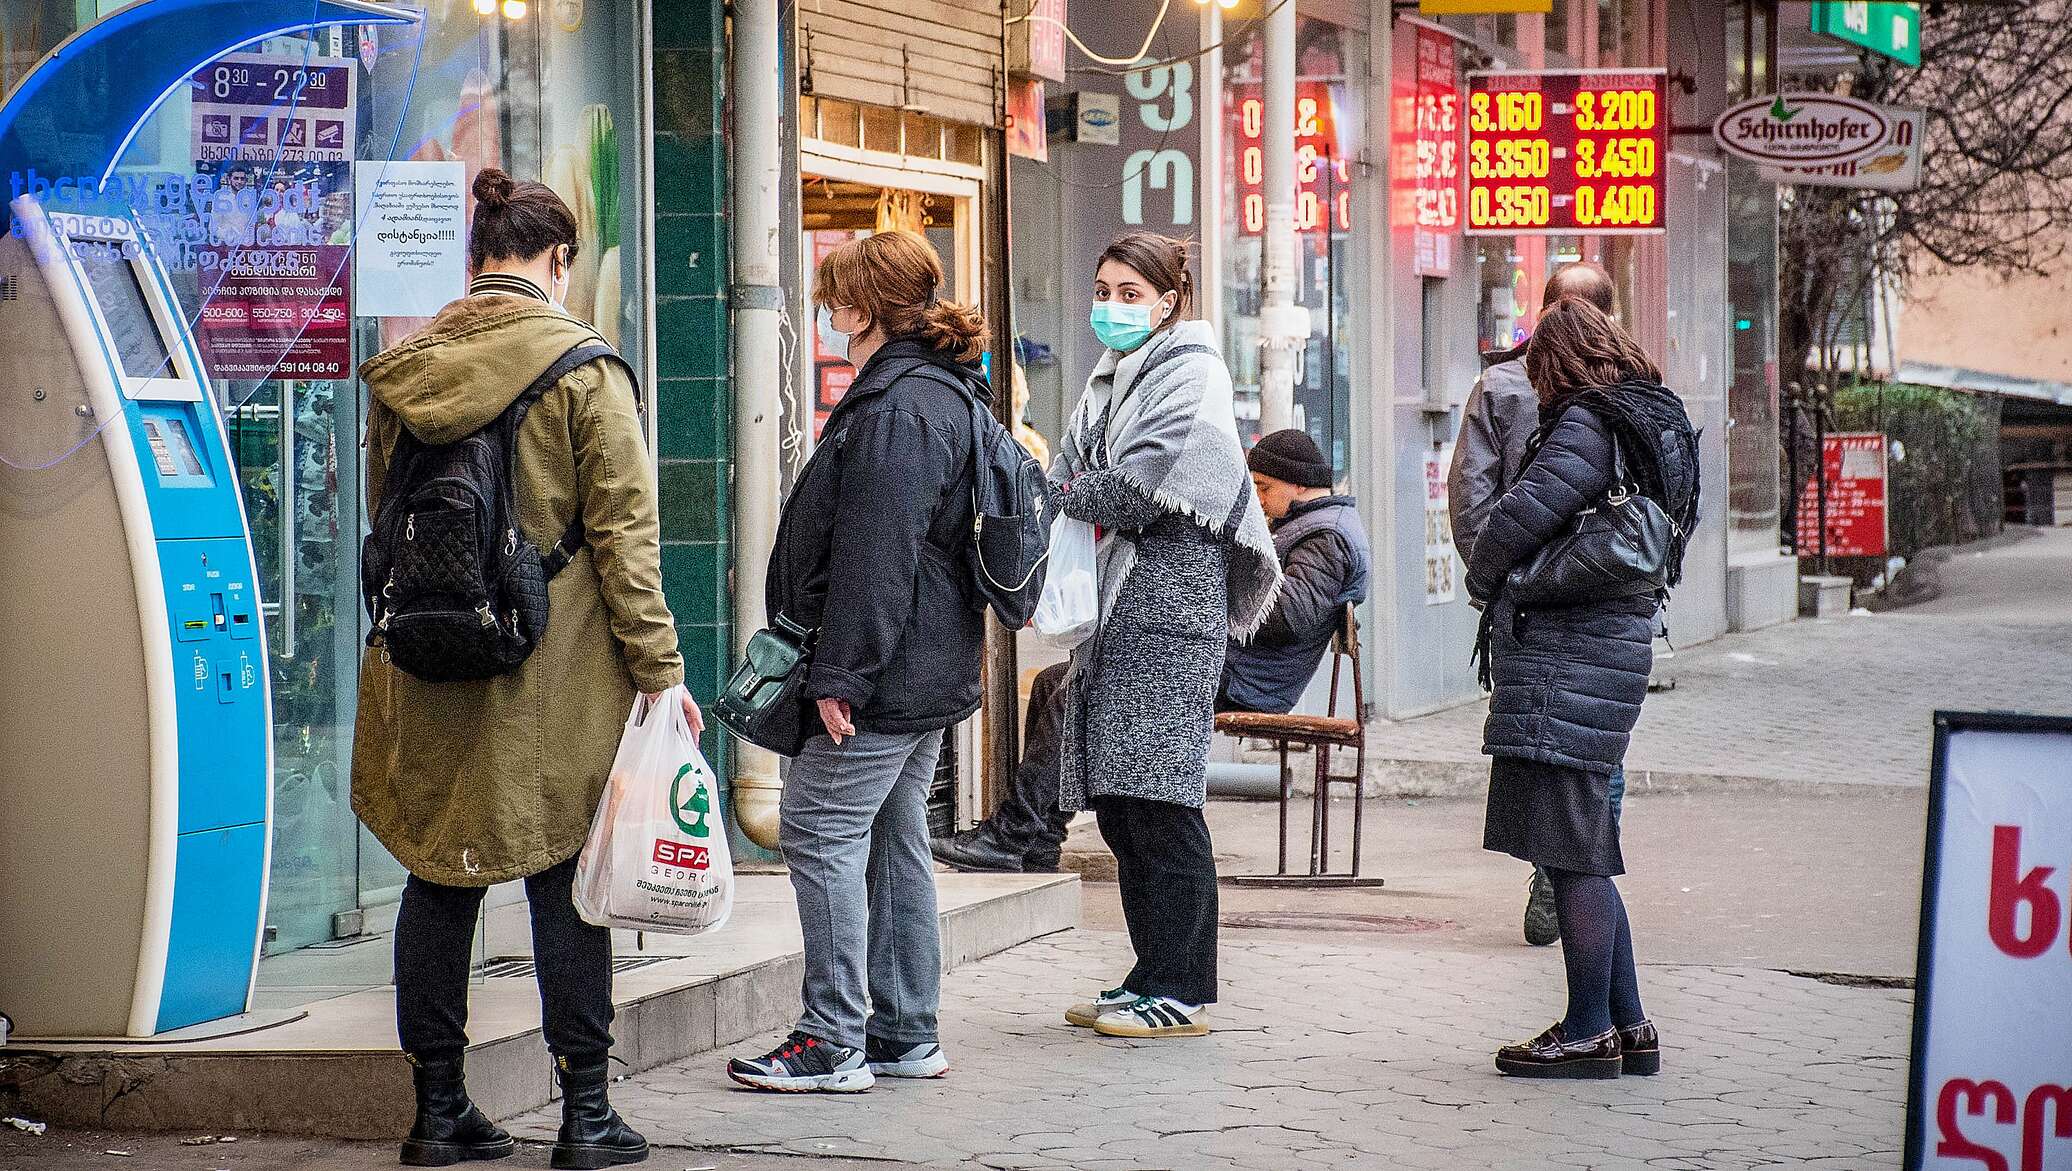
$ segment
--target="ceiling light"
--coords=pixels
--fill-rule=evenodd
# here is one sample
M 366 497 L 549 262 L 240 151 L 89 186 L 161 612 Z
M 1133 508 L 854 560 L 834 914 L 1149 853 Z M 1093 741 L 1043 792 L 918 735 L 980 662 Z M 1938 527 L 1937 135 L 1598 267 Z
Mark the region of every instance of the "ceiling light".
M 473 0 L 473 5 L 478 14 L 484 16 L 494 15 L 497 9 L 498 0 Z
M 521 20 L 526 16 L 528 7 L 527 0 L 503 0 L 502 11 L 506 19 L 514 21 Z

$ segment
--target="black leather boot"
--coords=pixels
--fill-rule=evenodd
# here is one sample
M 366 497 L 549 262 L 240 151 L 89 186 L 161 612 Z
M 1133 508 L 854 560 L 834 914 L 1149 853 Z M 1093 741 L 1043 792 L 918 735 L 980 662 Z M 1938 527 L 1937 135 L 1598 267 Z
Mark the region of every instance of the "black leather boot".
M 601 1055 L 593 1058 L 575 1059 L 557 1055 L 555 1062 L 563 1100 L 563 1122 L 551 1153 L 552 1168 L 588 1171 L 645 1161 L 650 1149 L 645 1138 L 626 1124 L 608 1103 L 609 1057 Z
M 1022 848 L 1004 843 L 989 822 L 947 838 L 931 839 L 930 850 L 935 858 L 957 870 L 968 872 L 1022 872 L 1024 864 Z
M 480 1111 L 469 1098 L 464 1087 L 462 1059 L 458 1057 L 427 1060 L 405 1054 L 412 1065 L 416 1102 L 414 1126 L 401 1147 L 400 1160 L 403 1165 L 428 1167 L 447 1166 L 465 1161 L 502 1159 L 515 1151 L 515 1140 Z

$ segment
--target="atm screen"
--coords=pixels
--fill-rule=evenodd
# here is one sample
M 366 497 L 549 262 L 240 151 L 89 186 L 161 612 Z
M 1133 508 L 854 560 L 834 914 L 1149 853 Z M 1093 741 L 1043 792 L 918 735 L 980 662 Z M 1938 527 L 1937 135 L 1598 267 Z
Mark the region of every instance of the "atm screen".
M 133 378 L 170 378 L 178 376 L 171 368 L 168 350 L 152 312 L 135 265 L 120 254 L 119 248 L 96 241 L 77 241 L 73 250 L 81 263 L 126 374 Z

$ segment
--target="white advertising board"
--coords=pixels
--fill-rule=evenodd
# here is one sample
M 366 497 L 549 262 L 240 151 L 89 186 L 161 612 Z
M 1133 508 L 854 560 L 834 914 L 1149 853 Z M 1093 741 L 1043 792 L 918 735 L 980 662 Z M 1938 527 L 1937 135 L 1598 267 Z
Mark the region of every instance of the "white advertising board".
M 1905 1166 L 1911 1171 L 2056 1171 L 2072 1167 L 2072 717 L 1940 712 L 1936 716 L 1917 971 Z
M 1926 111 L 1881 107 L 1888 120 L 1887 134 L 1877 149 L 1855 160 L 1814 166 L 1762 166 L 1757 169 L 1764 180 L 1782 185 L 1834 186 L 1891 191 L 1910 191 L 1919 187 L 1921 178 L 1922 146 L 1926 130 Z
M 466 164 L 458 161 L 392 161 L 359 163 L 355 168 L 355 214 L 358 225 L 355 254 L 358 315 L 372 317 L 429 317 L 466 292 Z

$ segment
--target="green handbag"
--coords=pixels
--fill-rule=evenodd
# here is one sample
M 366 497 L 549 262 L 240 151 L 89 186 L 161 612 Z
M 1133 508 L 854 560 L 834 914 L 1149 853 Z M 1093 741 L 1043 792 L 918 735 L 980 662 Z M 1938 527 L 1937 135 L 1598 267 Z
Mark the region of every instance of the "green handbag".
M 809 734 L 804 689 L 816 633 L 778 614 L 772 626 L 757 633 L 749 640 L 742 660 L 713 706 L 716 719 L 736 736 L 783 756 L 794 757 L 802 750 Z

